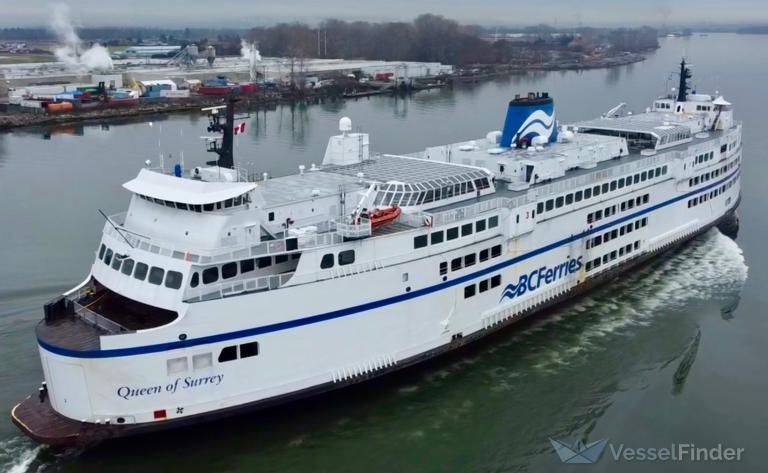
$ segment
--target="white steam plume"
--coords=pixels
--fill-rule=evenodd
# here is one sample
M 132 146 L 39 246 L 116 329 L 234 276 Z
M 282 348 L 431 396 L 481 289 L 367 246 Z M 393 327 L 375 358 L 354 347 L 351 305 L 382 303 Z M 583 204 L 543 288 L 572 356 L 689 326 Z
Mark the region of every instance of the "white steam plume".
M 84 49 L 82 42 L 76 32 L 71 19 L 69 5 L 59 4 L 53 7 L 50 27 L 54 32 L 62 45 L 55 49 L 54 53 L 59 61 L 72 68 L 89 71 L 94 70 L 107 70 L 112 69 L 114 65 L 107 49 L 97 43 L 93 44 L 90 48 Z
M 241 39 L 241 48 L 240 52 L 242 58 L 248 60 L 249 62 L 250 79 L 255 81 L 255 62 L 261 62 L 262 59 L 259 51 L 256 47 L 255 43 L 249 43 Z

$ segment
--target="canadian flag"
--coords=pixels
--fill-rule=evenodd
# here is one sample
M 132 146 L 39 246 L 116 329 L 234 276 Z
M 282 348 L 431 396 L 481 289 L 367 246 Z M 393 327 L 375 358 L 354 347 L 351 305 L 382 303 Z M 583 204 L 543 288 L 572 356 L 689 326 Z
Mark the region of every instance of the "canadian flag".
M 235 135 L 244 133 L 245 131 L 245 122 L 243 122 L 238 125 L 235 125 L 233 130 Z

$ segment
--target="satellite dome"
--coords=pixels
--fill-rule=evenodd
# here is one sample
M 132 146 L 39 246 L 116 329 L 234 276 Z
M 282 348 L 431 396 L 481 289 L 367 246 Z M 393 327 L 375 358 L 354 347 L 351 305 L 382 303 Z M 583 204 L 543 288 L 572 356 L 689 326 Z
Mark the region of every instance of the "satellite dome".
M 342 117 L 339 121 L 339 130 L 343 132 L 348 132 L 352 130 L 352 122 L 350 118 L 346 117 Z

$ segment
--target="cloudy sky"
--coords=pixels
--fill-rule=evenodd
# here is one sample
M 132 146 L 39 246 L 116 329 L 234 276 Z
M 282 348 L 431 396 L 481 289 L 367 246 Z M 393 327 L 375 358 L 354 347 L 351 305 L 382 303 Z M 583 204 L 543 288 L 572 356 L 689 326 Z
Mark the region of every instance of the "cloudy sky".
M 81 26 L 212 26 L 218 23 L 225 26 L 242 27 L 285 21 L 299 20 L 311 22 L 328 17 L 347 19 L 382 20 L 409 20 L 421 13 L 436 13 L 467 23 L 494 25 L 525 25 L 545 22 L 562 26 L 579 25 L 638 25 L 738 24 L 768 22 L 768 0 L 487 0 L 297 0 L 279 1 L 249 0 L 132 0 L 128 1 L 96 0 L 72 0 L 67 2 L 71 8 L 73 17 Z M 0 27 L 46 25 L 53 2 L 42 0 L 0 0 Z

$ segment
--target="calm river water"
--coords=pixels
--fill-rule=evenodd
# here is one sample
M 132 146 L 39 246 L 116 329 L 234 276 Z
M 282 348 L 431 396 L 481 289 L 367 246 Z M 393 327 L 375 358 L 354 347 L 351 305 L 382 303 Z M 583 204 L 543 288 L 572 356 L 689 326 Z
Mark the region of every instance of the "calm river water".
M 763 449 L 768 427 L 768 317 L 768 251 L 768 218 L 766 107 L 768 103 L 768 36 L 713 35 L 663 39 L 661 48 L 642 63 L 609 70 L 539 73 L 418 94 L 405 100 L 382 97 L 306 107 L 284 107 L 252 115 L 236 146 L 239 161 L 276 176 L 297 171 L 299 164 L 321 163 L 328 136 L 336 132 L 339 117 L 350 116 L 355 127 L 370 132 L 373 150 L 396 153 L 417 151 L 427 146 L 473 138 L 501 128 L 507 101 L 517 93 L 548 90 L 555 98 L 562 122 L 591 118 L 622 102 L 639 111 L 667 87 L 667 79 L 685 54 L 694 65 L 694 82 L 701 91 L 719 90 L 735 105 L 738 118 L 744 121 L 744 168 L 740 234 L 735 242 L 712 230 L 679 252 L 553 312 L 523 330 L 514 329 L 459 354 L 343 391 L 238 419 L 101 447 L 78 455 L 57 455 L 22 437 L 7 417 L 0 424 L 0 471 L 110 472 L 163 471 L 205 472 L 392 471 L 404 472 L 611 471 L 764 471 Z M 96 209 L 115 214 L 127 205 L 128 193 L 119 186 L 134 176 L 145 160 L 183 152 L 187 166 L 201 164 L 211 156 L 201 151 L 206 117 L 194 114 L 159 117 L 138 122 L 47 130 L 18 130 L 0 137 L 0 409 L 6 417 L 14 403 L 36 389 L 42 377 L 33 331 L 45 301 L 82 280 L 91 264 L 103 222 Z M 739 463 L 615 463 L 608 450 L 596 465 L 577 467 L 561 464 L 549 443 L 549 437 L 570 441 L 608 438 L 614 446 L 663 447 L 675 443 L 745 448 Z

